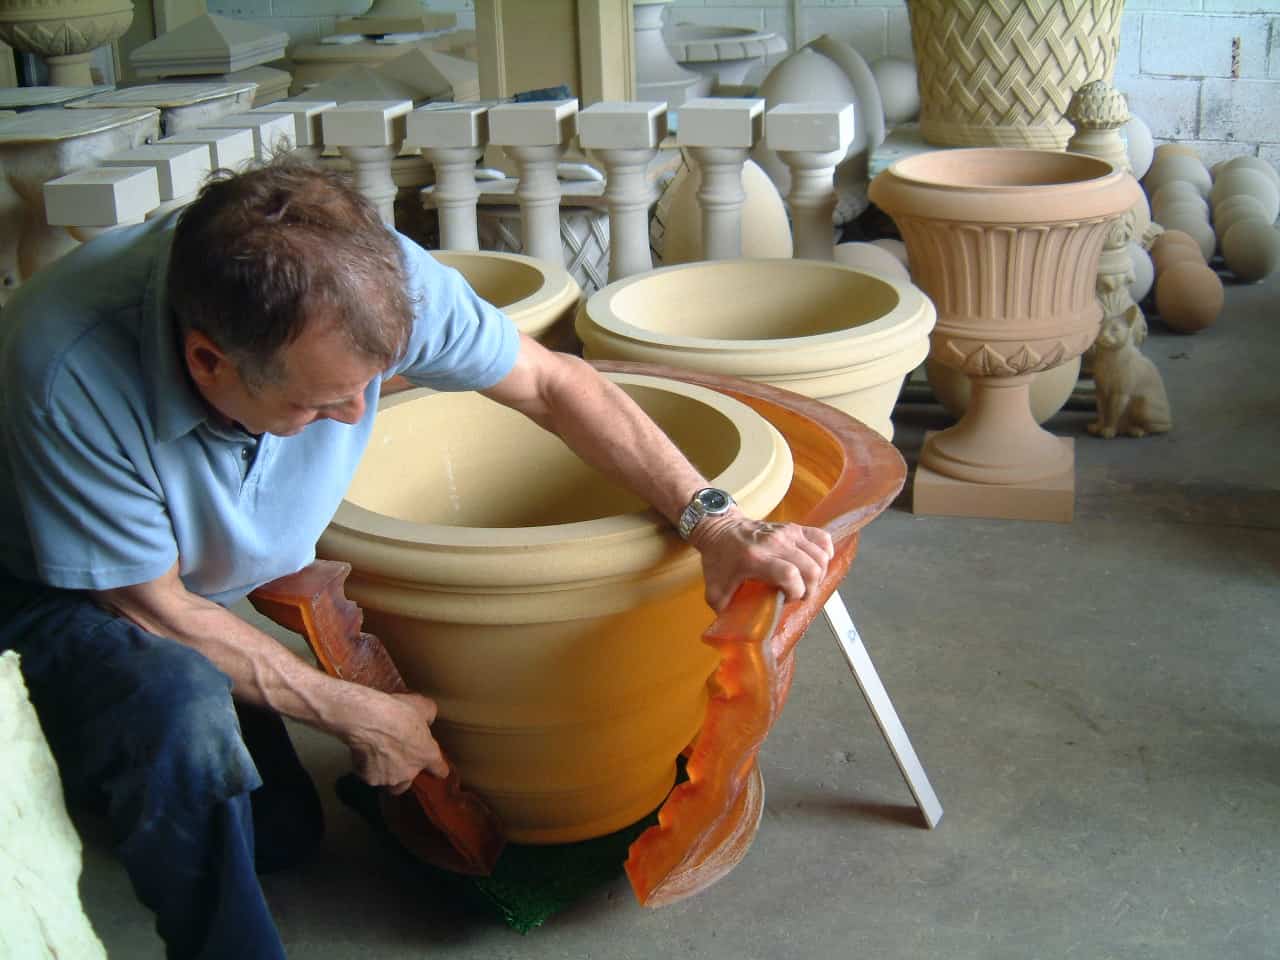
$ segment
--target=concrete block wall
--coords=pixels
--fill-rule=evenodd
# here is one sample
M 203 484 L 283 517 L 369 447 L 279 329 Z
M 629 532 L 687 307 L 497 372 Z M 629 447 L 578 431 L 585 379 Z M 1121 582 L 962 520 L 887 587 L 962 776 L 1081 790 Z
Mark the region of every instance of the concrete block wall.
M 1196 146 L 1207 163 L 1242 154 L 1257 154 L 1280 166 L 1280 0 L 1128 0 L 1124 11 L 1116 84 L 1129 98 L 1131 110 L 1147 122 L 1158 142 L 1186 142 Z M 911 57 L 910 29 L 904 0 L 675 0 L 667 14 L 670 21 L 742 26 L 775 32 L 785 37 L 792 49 L 828 32 L 850 43 L 870 62 L 885 56 Z M 331 32 L 337 19 L 365 12 L 368 0 L 208 0 L 210 13 L 266 23 L 289 33 L 296 42 L 312 41 Z M 427 9 L 456 12 L 462 27 L 474 26 L 474 0 L 424 0 Z M 767 66 L 747 79 L 758 83 Z

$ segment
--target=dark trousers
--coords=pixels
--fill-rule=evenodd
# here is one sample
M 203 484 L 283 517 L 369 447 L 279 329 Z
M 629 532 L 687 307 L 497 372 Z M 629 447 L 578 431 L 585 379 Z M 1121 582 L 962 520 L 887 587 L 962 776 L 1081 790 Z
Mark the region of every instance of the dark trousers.
M 94 805 L 109 817 L 115 852 L 127 870 L 139 899 L 156 914 L 156 927 L 172 960 L 254 960 L 285 957 L 283 948 L 256 874 L 298 861 L 315 847 L 324 828 L 316 787 L 300 763 L 281 719 L 269 711 L 234 703 L 228 678 L 201 654 L 177 642 L 153 635 L 97 607 L 82 593 L 44 588 L 0 578 L 0 648 L 17 650 L 30 697 L 57 763 L 68 799 Z

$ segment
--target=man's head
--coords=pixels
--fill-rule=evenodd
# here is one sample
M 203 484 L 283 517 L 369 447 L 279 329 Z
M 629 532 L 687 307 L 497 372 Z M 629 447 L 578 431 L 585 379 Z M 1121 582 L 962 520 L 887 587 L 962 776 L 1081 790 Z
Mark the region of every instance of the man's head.
M 397 238 L 383 225 L 375 209 L 337 173 L 297 162 L 277 161 L 239 174 L 219 172 L 181 214 L 176 230 L 168 279 L 168 293 L 189 368 L 199 390 L 221 413 L 257 432 L 292 433 L 319 417 L 353 420 L 359 388 L 392 364 L 405 348 L 413 317 Z

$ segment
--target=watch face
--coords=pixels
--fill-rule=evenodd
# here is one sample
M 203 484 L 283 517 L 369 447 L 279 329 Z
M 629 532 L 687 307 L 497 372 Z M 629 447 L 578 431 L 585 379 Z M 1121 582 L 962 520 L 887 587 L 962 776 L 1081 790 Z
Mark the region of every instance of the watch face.
M 723 490 L 708 488 L 699 492 L 698 499 L 706 511 L 713 514 L 725 512 L 728 508 L 731 501 L 728 495 Z

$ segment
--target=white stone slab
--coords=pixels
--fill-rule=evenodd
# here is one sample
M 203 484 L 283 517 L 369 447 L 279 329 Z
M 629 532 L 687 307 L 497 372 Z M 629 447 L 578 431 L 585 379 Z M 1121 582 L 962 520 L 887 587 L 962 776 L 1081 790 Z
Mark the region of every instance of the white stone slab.
M 111 91 L 111 86 L 40 86 L 0 88 L 0 109 L 24 110 L 39 107 L 55 106 L 85 99 L 104 92 Z
M 594 104 L 578 114 L 579 141 L 585 149 L 632 148 L 656 148 L 667 135 L 667 107 L 665 102 L 605 102 Z
M 157 142 L 164 143 L 205 144 L 210 153 L 211 164 L 215 168 L 224 168 L 236 170 L 255 159 L 255 143 L 252 131 L 247 129 L 197 129 L 173 135 Z
M 97 167 L 77 172 L 46 182 L 43 186 L 47 223 L 56 226 L 108 227 L 124 223 L 139 222 L 160 203 L 159 183 L 155 168 L 149 167 Z
M 683 146 L 751 148 L 762 135 L 765 100 L 757 98 L 695 98 L 684 103 L 677 110 L 678 143 Z
M 436 104 L 422 107 L 411 112 L 407 117 L 405 147 L 440 147 L 447 148 L 480 147 L 488 142 L 488 105 L 464 104 Z
M 102 158 L 99 162 L 102 166 L 120 166 L 131 167 L 149 165 L 154 167 L 158 176 L 160 199 L 165 201 L 190 195 L 198 190 L 212 169 L 211 154 L 206 145 L 197 143 L 193 144 L 157 142 L 122 151 Z
M 292 150 L 296 145 L 296 122 L 291 114 L 281 113 L 255 113 L 247 111 L 240 113 L 234 113 L 203 122 L 200 129 L 218 130 L 223 129 L 248 129 L 253 136 L 255 152 L 260 159 L 264 159 L 276 153 Z
M 0 143 L 51 141 L 72 139 L 120 127 L 151 122 L 158 131 L 160 112 L 152 108 L 115 108 L 87 110 L 43 109 L 20 113 L 0 127 Z
M 281 115 L 286 114 L 292 116 L 294 123 L 294 141 L 297 146 L 320 146 L 323 142 L 320 114 L 337 106 L 336 100 L 280 100 L 248 111 L 249 114 Z
M 503 104 L 493 107 L 489 112 L 490 143 L 500 146 L 545 146 L 568 143 L 576 132 L 576 121 L 579 100 L 575 99 Z
M 807 151 L 824 153 L 847 150 L 854 137 L 854 116 L 852 104 L 808 103 L 787 103 L 776 106 L 765 115 L 765 137 L 768 148 L 772 150 Z
M 406 118 L 413 108 L 412 100 L 385 101 L 368 100 L 343 103 L 321 114 L 323 141 L 328 146 L 389 146 L 403 142 L 406 132 Z
M 188 106 L 225 99 L 247 102 L 251 101 L 256 87 L 252 84 L 195 83 L 152 83 L 99 93 L 70 105 L 78 108 L 112 106 L 148 106 L 160 108 L 172 108 Z

